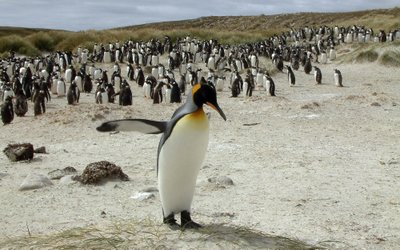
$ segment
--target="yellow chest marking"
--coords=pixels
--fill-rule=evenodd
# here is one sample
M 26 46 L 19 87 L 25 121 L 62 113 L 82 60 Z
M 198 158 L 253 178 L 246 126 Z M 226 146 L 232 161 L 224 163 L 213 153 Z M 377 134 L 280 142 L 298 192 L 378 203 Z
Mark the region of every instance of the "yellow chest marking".
M 208 129 L 209 125 L 208 124 L 208 119 L 203 109 L 201 108 L 200 108 L 194 112 L 187 115 L 186 115 L 179 120 L 176 125 L 178 129 L 187 129 L 191 130 L 191 129 L 195 130 L 204 129 Z

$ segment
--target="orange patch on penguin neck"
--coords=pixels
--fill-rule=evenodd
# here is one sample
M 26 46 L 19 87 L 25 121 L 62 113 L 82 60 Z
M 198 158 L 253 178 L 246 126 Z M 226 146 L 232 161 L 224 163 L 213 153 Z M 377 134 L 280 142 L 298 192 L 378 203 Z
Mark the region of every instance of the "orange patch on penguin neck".
M 201 88 L 201 84 L 199 83 L 197 83 L 197 84 L 193 86 L 192 91 L 192 95 L 193 95 Z

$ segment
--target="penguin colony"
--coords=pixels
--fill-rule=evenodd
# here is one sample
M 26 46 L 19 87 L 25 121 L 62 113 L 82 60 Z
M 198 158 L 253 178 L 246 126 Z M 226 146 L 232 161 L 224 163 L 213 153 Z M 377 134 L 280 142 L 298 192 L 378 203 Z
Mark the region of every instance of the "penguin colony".
M 325 64 L 336 59 L 335 47 L 343 43 L 357 42 L 386 42 L 400 39 L 400 31 L 391 32 L 387 37 L 383 30 L 376 34 L 370 29 L 355 26 L 347 27 L 324 27 L 319 28 L 305 27 L 297 30 L 293 29 L 287 32 L 268 38 L 262 42 L 232 46 L 220 44 L 217 40 L 204 41 L 189 37 L 179 38 L 174 42 L 167 35 L 163 41 L 153 39 L 147 42 L 129 41 L 122 43 L 96 44 L 90 49 L 79 47 L 76 53 L 58 51 L 45 57 L 27 58 L 18 58 L 11 50 L 9 58 L 0 58 L 1 73 L 0 78 L 1 116 L 4 125 L 13 122 L 14 115 L 23 116 L 27 113 L 29 104 L 33 103 L 34 115 L 38 116 L 46 112 L 46 103 L 51 100 L 51 95 L 61 98 L 66 97 L 66 102 L 71 105 L 79 105 L 80 93 L 94 93 L 93 102 L 104 105 L 111 105 L 117 102 L 120 106 L 133 105 L 131 85 L 134 82 L 143 89 L 142 96 L 156 104 L 161 103 L 180 103 L 187 94 L 185 103 L 173 115 L 171 120 L 162 122 L 143 119 L 131 119 L 106 122 L 97 128 L 100 132 L 111 131 L 135 131 L 151 134 L 162 134 L 158 149 L 157 160 L 157 174 L 164 222 L 172 228 L 197 228 L 201 225 L 192 220 L 190 211 L 197 176 L 206 151 L 208 140 L 208 120 L 202 108 L 204 104 L 211 106 L 226 120 L 225 115 L 217 102 L 217 92 L 229 89 L 232 97 L 244 96 L 251 97 L 254 89 L 265 91 L 269 96 L 276 96 L 276 84 L 267 70 L 260 67 L 259 57 L 269 58 L 280 72 L 286 71 L 291 87 L 296 84 L 294 71 L 310 74 L 314 68 L 314 77 L 316 84 L 322 84 L 322 70 L 312 64 Z M 331 77 L 324 77 L 326 84 L 332 82 L 339 87 L 343 86 L 342 74 L 337 68 Z M 113 63 L 111 74 L 101 67 L 105 63 Z M 121 68 L 125 64 L 127 75 L 121 75 Z M 181 222 L 179 226 L 174 217 L 179 213 Z M 198 64 L 205 64 L 206 72 L 199 68 Z M 166 56 L 168 60 L 163 64 L 160 56 Z M 200 139 L 187 141 L 194 136 Z M 246 75 L 241 75 L 245 69 Z M 188 146 L 181 149 L 181 145 Z

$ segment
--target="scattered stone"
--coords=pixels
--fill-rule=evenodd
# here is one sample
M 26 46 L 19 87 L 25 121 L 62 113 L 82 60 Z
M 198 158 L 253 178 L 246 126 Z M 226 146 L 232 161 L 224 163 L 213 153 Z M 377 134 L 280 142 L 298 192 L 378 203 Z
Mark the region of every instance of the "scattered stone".
M 106 212 L 104 211 L 102 211 L 100 215 L 103 219 L 104 218 L 106 217 Z
M 381 106 L 381 104 L 377 102 L 373 102 L 372 104 L 371 102 L 371 106 L 376 106 L 377 107 Z
M 9 144 L 3 151 L 9 159 L 9 160 L 13 162 L 25 160 L 29 160 L 33 159 L 34 151 L 33 145 L 29 143 L 24 143 L 20 144 Z
M 221 176 L 219 177 L 214 177 L 208 178 L 208 182 L 211 183 L 216 184 L 218 186 L 224 186 L 222 187 L 234 185 L 233 180 L 230 178 L 225 176 Z
M 19 190 L 21 191 L 28 190 L 37 189 L 52 185 L 54 185 L 53 184 L 50 179 L 46 176 L 40 174 L 32 173 L 26 177 L 20 186 Z
M 253 123 L 244 123 L 243 126 L 253 126 L 261 124 L 260 122 L 257 122 Z
M 305 104 L 301 106 L 301 109 L 312 109 L 320 107 L 320 104 L 317 102 L 313 102 L 311 103 Z
M 77 182 L 73 179 L 73 175 L 67 175 L 65 176 L 64 176 L 60 178 L 60 182 L 59 183 L 63 185 L 69 185 Z
M 119 167 L 114 164 L 107 161 L 100 161 L 98 162 L 90 163 L 85 169 L 81 175 L 74 176 L 74 180 L 78 181 L 84 184 L 98 184 L 109 179 L 119 179 L 123 181 L 129 181 L 129 177 L 122 171 L 120 167 Z
M 227 217 L 231 218 L 235 217 L 235 213 L 227 212 L 216 212 L 211 215 L 214 217 Z
M 154 193 L 148 192 L 138 192 L 134 195 L 130 197 L 136 200 L 142 201 L 150 199 L 155 197 Z
M 146 192 L 151 193 L 158 192 L 158 188 L 154 187 L 147 187 L 149 188 L 145 188 L 139 192 Z
M 46 149 L 43 145 L 42 147 L 37 147 L 39 148 L 34 149 L 34 153 L 43 154 L 47 154 Z
M 72 175 L 77 173 L 77 170 L 75 168 L 71 167 L 67 167 L 63 169 L 57 169 L 49 172 L 48 175 L 50 178 L 51 179 L 61 179 L 63 177 L 68 175 Z

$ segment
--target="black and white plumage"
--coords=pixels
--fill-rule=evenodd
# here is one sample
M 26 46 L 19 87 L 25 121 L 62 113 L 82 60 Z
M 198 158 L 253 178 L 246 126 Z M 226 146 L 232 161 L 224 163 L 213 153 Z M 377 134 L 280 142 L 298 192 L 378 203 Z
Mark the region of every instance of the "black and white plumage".
M 8 96 L 5 100 L 3 104 L 1 106 L 1 118 L 4 125 L 8 124 L 12 122 L 14 118 L 14 112 L 13 108 L 12 97 L 10 96 Z
M 316 67 L 318 66 L 313 66 L 314 70 L 314 78 L 316 82 L 316 84 L 321 84 L 322 82 L 322 74 L 320 68 Z
M 67 101 L 69 105 L 71 105 L 79 103 L 80 93 L 80 91 L 77 84 L 76 83 L 74 79 L 69 87 L 68 91 L 67 92 Z
M 21 117 L 25 115 L 28 111 L 28 104 L 27 99 L 22 90 L 18 91 L 20 92 L 17 92 L 15 99 L 14 111 L 17 116 Z
M 155 121 L 143 119 L 132 119 L 118 120 L 106 122 L 96 129 L 101 132 L 116 131 L 136 131 L 149 134 L 158 134 L 162 133 L 157 153 L 157 167 L 158 185 L 163 212 L 163 222 L 168 225 L 173 229 L 180 228 L 175 219 L 175 214 L 181 213 L 181 228 L 198 228 L 202 226 L 192 220 L 190 214 L 191 207 L 197 176 L 206 153 L 207 149 L 209 134 L 209 123 L 208 118 L 203 109 L 203 105 L 206 104 L 215 110 L 226 120 L 225 115 L 217 103 L 217 99 L 215 87 L 207 83 L 197 83 L 192 89 L 186 100 L 185 104 L 177 109 L 169 121 Z
M 335 69 L 334 72 L 334 81 L 336 86 L 339 87 L 343 87 L 342 80 L 342 76 L 341 72 L 337 69 Z
M 289 65 L 286 65 L 287 73 L 288 77 L 288 81 L 290 85 L 290 86 L 294 86 L 296 81 L 295 76 L 293 71 Z

